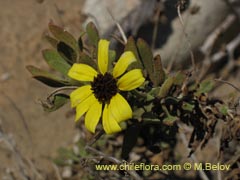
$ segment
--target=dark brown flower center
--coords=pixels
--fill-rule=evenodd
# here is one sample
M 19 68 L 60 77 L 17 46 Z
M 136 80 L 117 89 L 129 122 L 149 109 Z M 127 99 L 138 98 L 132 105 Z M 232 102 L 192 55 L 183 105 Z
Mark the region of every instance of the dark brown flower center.
M 118 90 L 117 86 L 117 82 L 111 74 L 107 73 L 103 74 L 105 75 L 99 74 L 96 76 L 91 84 L 93 92 L 95 96 L 98 100 L 99 102 L 104 103 L 109 103 L 112 97 L 117 94 Z

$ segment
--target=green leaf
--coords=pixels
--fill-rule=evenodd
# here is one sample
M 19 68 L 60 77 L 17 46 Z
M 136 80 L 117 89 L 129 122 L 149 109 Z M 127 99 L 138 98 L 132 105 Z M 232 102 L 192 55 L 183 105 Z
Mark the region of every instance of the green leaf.
M 113 63 L 115 60 L 116 56 L 116 52 L 113 50 L 109 50 L 109 62 Z
M 79 58 L 77 62 L 80 63 L 86 64 L 96 69 L 97 69 L 97 66 L 95 61 L 89 56 L 85 53 L 84 52 L 80 52 L 79 54 Z
M 181 73 L 180 71 L 176 73 L 174 80 L 174 85 L 179 85 L 179 86 L 183 84 L 184 80 L 186 79 L 186 75 L 182 72 Z
M 140 55 L 140 57 L 145 69 L 146 69 L 148 74 L 151 81 L 154 82 L 154 70 L 153 63 L 154 65 L 153 59 L 153 55 L 150 47 L 149 46 L 143 39 L 139 38 L 137 41 L 137 45 L 138 51 Z
M 143 69 L 143 66 L 141 61 L 139 57 L 138 50 L 136 46 L 135 40 L 134 40 L 132 36 L 130 36 L 127 41 L 127 45 L 126 43 L 124 51 L 131 51 L 135 56 L 137 60 L 137 62 L 132 64 L 129 69 L 131 69 L 138 68 Z
M 142 116 L 142 121 L 143 119 L 144 123 L 160 123 L 160 119 L 157 117 L 151 112 L 144 112 Z
M 158 56 L 155 56 L 153 63 L 154 61 L 154 75 L 153 73 L 154 77 L 153 76 L 154 80 L 153 78 L 153 84 L 156 88 L 159 84 L 160 85 L 164 82 L 165 78 L 165 73 L 163 69 L 160 55 L 156 55 Z
M 174 81 L 174 77 L 171 77 L 171 76 L 167 78 L 162 85 L 159 92 L 157 96 L 158 98 L 162 98 L 166 96 L 167 96 L 168 93 L 173 84 Z
M 88 155 L 88 153 L 85 149 L 86 144 L 84 140 L 82 139 L 80 139 L 77 144 L 78 146 L 79 151 L 79 155 L 82 157 L 87 157 Z
M 69 165 L 69 161 L 66 160 L 61 157 L 57 157 L 53 159 L 54 164 L 56 164 L 58 166 L 62 167 L 68 165 Z
M 49 73 L 49 72 L 42 70 L 33 66 L 30 66 L 30 65 L 26 67 L 29 72 L 33 75 L 33 79 L 34 78 L 49 86 L 54 87 L 61 87 L 71 85 L 68 81 L 67 79 L 64 79 Z
M 228 107 L 226 105 L 222 105 L 220 109 L 220 113 L 225 116 L 229 115 L 228 114 Z
M 59 54 L 56 50 L 52 50 L 46 49 L 47 50 L 43 50 L 42 53 L 45 60 L 51 68 L 52 68 L 60 72 L 65 75 L 67 75 L 68 72 L 71 67 Z
M 59 158 L 60 157 L 65 160 L 72 160 L 78 162 L 79 162 L 80 159 L 75 155 L 73 151 L 65 148 L 59 148 L 58 151 Z
M 166 125 L 171 126 L 175 125 L 174 124 L 178 119 L 178 117 L 173 116 L 169 113 L 167 108 L 164 106 L 162 106 L 163 111 L 166 113 L 167 117 L 163 119 L 163 123 Z
M 70 64 L 72 64 L 76 62 L 77 58 L 77 53 L 69 46 L 63 42 L 59 42 L 57 45 L 57 50 L 60 55 Z
M 202 82 L 201 82 L 199 87 L 196 93 L 194 94 L 197 96 L 201 95 L 202 93 L 206 93 L 210 92 L 213 88 L 214 87 L 214 83 L 210 80 L 206 80 Z
M 183 102 L 182 107 L 182 109 L 188 111 L 192 112 L 195 106 L 193 105 L 195 104 L 186 103 L 188 102 Z
M 174 124 L 178 119 L 177 117 L 173 116 L 169 116 L 165 118 L 164 117 L 163 122 L 164 124 L 169 126 L 173 126 Z
M 126 129 L 123 142 L 121 157 L 124 159 L 127 159 L 129 154 L 130 153 L 132 149 L 135 145 L 137 141 L 137 139 L 141 129 L 141 125 L 139 124 L 135 124 L 131 126 Z
M 108 69 L 109 70 L 111 71 L 113 68 L 113 63 L 115 60 L 116 56 L 116 52 L 113 50 L 109 50 L 109 54 L 108 52 L 109 56 Z
M 74 37 L 68 32 L 62 28 L 58 26 L 53 24 L 54 23 L 49 23 L 49 29 L 50 31 L 56 39 L 62 42 L 63 42 L 69 46 L 77 52 L 78 52 L 78 44 Z
M 84 46 L 83 41 L 82 39 L 86 32 L 80 32 L 80 35 L 78 39 L 78 47 L 81 52 L 84 50 Z
M 83 43 L 81 35 L 78 40 L 78 46 L 81 52 L 82 51 L 83 51 L 84 48 Z
M 57 48 L 58 40 L 55 40 L 57 39 L 50 37 L 52 36 L 46 35 L 44 36 L 45 40 L 47 40 L 49 44 L 51 44 L 53 48 Z
M 98 42 L 100 39 L 98 31 L 94 23 L 92 22 L 91 22 L 87 24 L 86 28 L 86 32 L 88 36 L 89 40 L 90 43 L 96 47 L 98 46 Z
M 44 111 L 48 112 L 52 112 L 55 111 L 60 108 L 64 105 L 69 101 L 69 96 L 64 94 L 60 94 L 62 93 L 58 94 L 55 94 L 53 97 L 53 98 L 46 99 L 48 100 L 44 102 L 41 102 L 44 109 Z

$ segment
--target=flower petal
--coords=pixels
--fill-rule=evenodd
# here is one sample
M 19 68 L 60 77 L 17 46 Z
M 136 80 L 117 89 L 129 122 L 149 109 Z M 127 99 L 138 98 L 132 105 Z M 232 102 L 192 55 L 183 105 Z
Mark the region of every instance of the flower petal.
M 118 92 L 114 97 L 113 96 L 110 102 L 109 107 L 111 113 L 118 123 L 120 123 L 122 121 L 132 118 L 132 110 L 128 103 L 125 99 L 126 98 L 122 97 Z
M 102 104 L 97 101 L 89 108 L 89 109 L 87 113 L 86 112 L 85 121 L 85 125 L 88 130 L 93 133 L 95 133 L 95 130 L 101 116 L 102 112 Z
M 71 107 L 75 107 L 80 103 L 90 96 L 93 92 L 92 93 L 91 87 L 90 85 L 86 85 L 81 87 L 80 87 L 72 92 L 70 95 L 71 105 Z
M 127 51 L 123 53 L 120 58 L 117 62 L 113 70 L 113 76 L 116 78 L 122 75 L 126 70 L 130 64 L 136 61 L 136 58 L 134 54 L 130 51 Z
M 121 131 L 121 128 L 114 117 L 112 115 L 109 109 L 108 105 L 105 105 L 103 113 L 103 128 L 107 134 L 110 134 L 115 133 Z
M 118 80 L 117 84 L 119 89 L 123 91 L 129 91 L 134 89 L 142 85 L 145 80 L 145 78 L 144 78 L 140 69 L 136 69 L 132 70 L 125 74 Z
M 91 67 L 91 66 L 84 64 L 79 64 L 75 63 L 71 68 L 68 73 L 68 76 L 72 78 L 73 79 L 81 81 L 93 81 L 94 77 L 98 75 L 97 74 L 96 70 Z
M 98 44 L 98 65 L 99 71 L 103 74 L 105 74 L 107 71 L 109 58 L 108 56 L 109 46 L 110 42 L 106 40 L 101 39 Z
M 83 101 L 77 105 L 76 110 L 76 114 L 75 121 L 78 121 L 83 114 L 87 112 L 90 107 L 94 103 L 97 101 L 98 101 L 95 97 L 93 93 L 92 95 L 91 95 Z

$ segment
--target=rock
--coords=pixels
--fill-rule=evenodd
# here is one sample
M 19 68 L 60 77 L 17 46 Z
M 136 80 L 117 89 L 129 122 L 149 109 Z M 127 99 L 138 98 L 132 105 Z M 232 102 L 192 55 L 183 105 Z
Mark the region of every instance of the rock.
M 95 0 L 86 1 L 82 12 L 89 16 L 85 22 L 93 21 L 98 27 L 101 35 L 108 36 L 113 33 L 116 29 L 116 25 L 109 12 L 111 13 L 116 21 L 120 23 L 125 32 L 130 30 L 134 35 L 138 31 L 139 27 L 150 18 L 153 14 L 156 2 L 155 0 L 150 0 L 146 1 L 142 0 L 101 0 L 103 1 Z

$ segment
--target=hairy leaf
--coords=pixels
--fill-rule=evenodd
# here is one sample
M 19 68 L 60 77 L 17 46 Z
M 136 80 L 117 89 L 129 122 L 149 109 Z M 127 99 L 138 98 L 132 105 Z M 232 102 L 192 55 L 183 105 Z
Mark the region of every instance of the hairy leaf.
M 109 56 L 109 60 L 108 67 L 109 70 L 113 69 L 113 63 L 115 60 L 116 56 L 116 52 L 113 50 L 109 50 L 109 54 L 108 52 Z
M 174 78 L 170 76 L 170 77 L 167 78 L 162 85 L 159 92 L 157 97 L 159 98 L 163 98 L 163 97 L 167 96 L 168 93 L 173 84 L 174 80 Z
M 73 150 L 64 148 L 62 148 L 62 147 L 58 149 L 58 157 L 55 159 L 54 160 L 55 163 L 60 166 L 64 166 L 64 165 L 68 164 L 67 161 L 72 160 L 78 162 L 79 162 L 79 157 L 78 159 L 77 155 L 74 154 Z
M 53 24 L 54 23 L 49 23 L 49 29 L 51 33 L 52 33 L 55 38 L 62 42 L 63 42 L 69 46 L 77 52 L 78 52 L 78 44 L 74 37 L 68 32 L 62 28 L 58 26 Z
M 98 31 L 96 27 L 93 22 L 91 22 L 87 24 L 86 28 L 86 32 L 88 36 L 89 40 L 90 43 L 96 47 L 98 46 L 98 42 L 100 39 Z
M 126 43 L 124 51 L 129 51 L 133 52 L 133 53 L 135 56 L 137 60 L 137 62 L 132 64 L 131 66 L 130 64 L 130 69 L 138 68 L 143 69 L 143 66 L 141 61 L 139 57 L 139 55 L 135 41 L 132 36 L 130 36 L 127 41 L 127 45 Z
M 52 45 L 53 48 L 57 48 L 57 45 L 59 41 L 52 37 L 48 35 L 45 35 L 44 37 L 48 42 L 48 43 Z
M 180 71 L 176 73 L 174 80 L 174 85 L 179 85 L 179 86 L 183 84 L 183 83 L 186 78 L 186 75 L 182 72 Z
M 198 96 L 202 94 L 202 93 L 206 93 L 210 92 L 213 88 L 214 87 L 214 83 L 213 82 L 209 80 L 204 80 L 206 81 L 201 82 L 200 86 L 197 91 L 196 94 L 196 96 Z
M 54 75 L 49 73 L 49 72 L 42 70 L 33 66 L 30 66 L 30 65 L 26 67 L 29 72 L 33 75 L 33 79 L 34 78 L 49 86 L 54 87 L 60 87 L 64 86 L 71 85 L 68 81 L 68 80 L 60 78 L 60 77 Z
M 59 42 L 57 45 L 57 50 L 60 55 L 70 64 L 72 64 L 76 62 L 77 58 L 77 53 L 73 50 L 75 49 L 73 49 L 65 43 L 63 42 Z
M 89 56 L 85 53 L 84 52 L 80 52 L 79 55 L 78 63 L 81 63 L 86 64 L 90 66 L 95 68 L 96 70 L 97 67 L 96 62 Z
M 150 47 L 149 46 L 143 39 L 139 38 L 137 41 L 137 45 L 138 51 L 140 55 L 141 60 L 144 66 L 147 71 L 148 74 L 151 81 L 154 82 L 154 70 L 153 63 L 154 65 L 153 59 L 153 55 Z
M 81 35 L 78 40 L 78 46 L 81 52 L 82 51 L 83 51 L 84 48 L 83 43 Z
M 186 103 L 188 102 L 183 102 L 182 107 L 182 109 L 188 111 L 192 112 L 195 106 L 194 104 Z
M 80 35 L 77 42 L 78 42 L 78 47 L 81 52 L 84 50 L 84 46 L 82 38 L 83 38 L 83 36 L 87 33 L 85 32 L 80 32 Z
M 42 53 L 45 60 L 51 68 L 52 68 L 60 72 L 65 75 L 67 75 L 68 72 L 71 66 L 62 58 L 56 50 L 52 50 L 46 49 L 47 50 L 43 50 Z
M 162 84 L 164 81 L 165 77 L 165 73 L 163 69 L 160 55 L 157 55 L 154 59 L 154 72 L 153 76 L 154 74 L 153 79 L 154 77 L 153 82 L 153 84 L 155 87 Z

